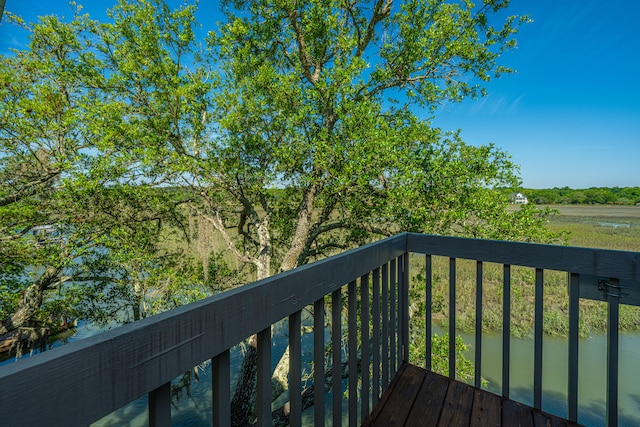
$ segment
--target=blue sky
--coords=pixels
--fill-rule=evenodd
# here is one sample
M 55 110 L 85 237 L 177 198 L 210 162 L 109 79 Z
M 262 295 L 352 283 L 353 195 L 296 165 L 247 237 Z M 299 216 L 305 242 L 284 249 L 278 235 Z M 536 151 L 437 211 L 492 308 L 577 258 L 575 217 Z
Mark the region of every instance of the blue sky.
M 456 104 L 444 104 L 435 114 L 434 124 L 446 130 L 461 129 L 464 141 L 475 145 L 493 143 L 511 154 L 515 163 L 519 164 L 524 187 L 533 188 L 563 187 L 584 188 L 595 186 L 640 186 L 640 32 L 636 30 L 640 9 L 640 1 L 629 0 L 511 0 L 510 14 L 529 14 L 533 21 L 522 28 L 518 36 L 518 48 L 504 55 L 501 63 L 518 70 L 517 74 L 509 75 L 493 81 L 487 87 L 489 96 Z M 6 0 L 5 10 L 18 14 L 28 21 L 34 21 L 37 15 L 52 13 L 70 16 L 67 0 Z M 0 27 L 0 54 L 25 42 L 25 34 L 14 26 L 3 23 Z M 112 0 L 78 0 L 92 16 L 99 18 Z M 200 0 L 199 21 L 206 26 L 208 20 L 213 21 L 217 2 Z
M 474 144 L 494 143 L 511 154 L 515 163 L 520 165 L 524 187 L 535 188 L 563 187 L 584 188 L 594 186 L 640 186 L 640 33 L 637 29 L 640 15 L 640 2 L 632 0 L 512 0 L 511 13 L 529 14 L 534 22 L 523 27 L 518 36 L 518 49 L 503 56 L 503 63 L 518 70 L 517 74 L 503 77 L 488 86 L 489 95 L 483 99 L 445 106 L 437 113 L 436 124 L 446 129 L 461 128 L 464 141 Z

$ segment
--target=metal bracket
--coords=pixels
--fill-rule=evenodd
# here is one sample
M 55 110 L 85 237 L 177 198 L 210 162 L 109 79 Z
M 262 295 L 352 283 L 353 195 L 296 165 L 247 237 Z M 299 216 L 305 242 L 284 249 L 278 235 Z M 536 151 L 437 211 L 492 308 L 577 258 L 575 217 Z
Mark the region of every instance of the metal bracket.
M 631 305 L 640 306 L 640 281 L 601 277 L 589 275 L 580 275 L 579 282 L 579 294 L 580 298 L 602 301 L 609 301 L 613 298 L 618 298 L 620 303 Z
M 617 298 L 621 298 L 628 297 L 629 293 L 622 292 L 622 289 L 627 288 L 626 286 L 621 286 L 619 280 L 615 279 L 604 280 L 603 278 L 598 281 L 598 290 L 603 292 L 607 296 Z

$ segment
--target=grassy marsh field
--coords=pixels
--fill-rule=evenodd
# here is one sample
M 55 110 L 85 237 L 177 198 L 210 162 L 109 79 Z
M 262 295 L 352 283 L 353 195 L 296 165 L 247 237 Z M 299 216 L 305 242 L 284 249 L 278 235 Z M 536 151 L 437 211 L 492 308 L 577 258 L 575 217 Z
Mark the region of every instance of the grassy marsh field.
M 560 214 L 551 219 L 550 228 L 556 231 L 562 230 L 570 232 L 568 245 L 640 252 L 640 206 L 608 206 L 573 205 L 569 206 L 548 206 L 554 209 L 558 210 Z

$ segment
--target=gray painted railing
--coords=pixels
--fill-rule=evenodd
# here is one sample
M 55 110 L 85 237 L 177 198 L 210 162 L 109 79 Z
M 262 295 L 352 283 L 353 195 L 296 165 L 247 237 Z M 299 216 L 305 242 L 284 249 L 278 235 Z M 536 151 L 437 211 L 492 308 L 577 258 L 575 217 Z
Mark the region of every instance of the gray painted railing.
M 87 425 L 144 395 L 149 395 L 149 425 L 154 426 L 171 426 L 170 381 L 203 361 L 212 360 L 213 415 L 214 425 L 230 425 L 230 348 L 257 333 L 258 360 L 257 411 L 259 425 L 271 425 L 271 326 L 283 319 L 288 319 L 290 359 L 290 422 L 294 427 L 302 424 L 302 351 L 301 344 L 302 310 L 312 304 L 314 308 L 314 366 L 325 366 L 325 324 L 330 324 L 331 333 L 331 377 L 333 425 L 342 425 L 343 404 L 342 367 L 347 366 L 348 413 L 349 425 L 356 425 L 370 412 L 401 362 L 409 360 L 409 253 L 425 254 L 426 260 L 427 335 L 431 335 L 431 299 L 432 255 L 450 258 L 450 307 L 456 308 L 456 259 L 476 259 L 478 291 L 482 289 L 483 262 L 504 264 L 503 378 L 502 395 L 509 396 L 509 362 L 510 274 L 512 265 L 536 268 L 534 395 L 534 406 L 540 408 L 542 393 L 542 300 L 544 269 L 570 272 L 568 418 L 577 420 L 578 298 L 609 300 L 607 425 L 617 425 L 618 302 L 637 304 L 639 300 L 640 254 L 626 252 L 409 234 L 401 234 L 138 322 L 0 367 L 0 410 L 3 425 Z M 314 425 L 325 425 L 324 402 L 326 393 L 314 393 Z M 476 386 L 481 383 L 481 335 L 479 331 L 475 346 Z M 324 389 L 327 376 L 323 370 L 315 368 L 313 381 Z M 450 373 L 455 372 L 455 341 L 450 339 Z M 482 320 L 482 291 L 476 294 L 478 325 Z M 455 336 L 455 312 L 453 308 L 449 320 L 450 336 Z M 331 303 L 330 322 L 324 320 L 326 302 Z M 431 366 L 431 343 L 427 340 L 427 367 Z M 347 319 L 343 319 L 343 299 L 346 295 Z M 347 343 L 341 343 L 346 331 Z
M 579 298 L 585 298 L 608 302 L 607 343 L 607 367 L 606 424 L 610 426 L 618 426 L 618 321 L 620 304 L 640 305 L 640 253 L 549 245 L 483 240 L 409 234 L 407 238 L 407 252 L 426 254 L 427 300 L 427 335 L 431 334 L 431 256 L 449 256 L 450 263 L 449 286 L 449 337 L 456 331 L 455 318 L 456 259 L 476 260 L 476 325 L 482 325 L 482 287 L 483 263 L 489 262 L 503 265 L 502 395 L 508 398 L 510 389 L 510 344 L 511 266 L 535 267 L 534 340 L 534 378 L 533 397 L 534 407 L 541 409 L 542 395 L 543 313 L 543 279 L 545 270 L 563 271 L 569 274 L 568 293 L 569 303 L 568 362 L 567 419 L 578 421 L 578 378 Z M 482 328 L 476 328 L 474 357 L 475 363 L 475 387 L 481 387 Z M 455 341 L 449 340 L 449 373 L 455 372 Z M 427 340 L 427 369 L 431 367 L 430 340 Z

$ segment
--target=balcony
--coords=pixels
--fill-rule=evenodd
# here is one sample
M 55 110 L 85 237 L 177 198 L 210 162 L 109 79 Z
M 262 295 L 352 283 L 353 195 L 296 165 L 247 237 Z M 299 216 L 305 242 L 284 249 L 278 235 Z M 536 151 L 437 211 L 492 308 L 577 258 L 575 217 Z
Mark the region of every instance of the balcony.
M 543 295 L 546 270 L 568 272 L 568 321 L 566 413 L 553 414 L 575 423 L 579 418 L 579 300 L 583 298 L 607 301 L 606 368 L 606 425 L 618 426 L 619 305 L 624 304 L 640 305 L 640 253 L 411 234 L 402 234 L 232 290 L 2 367 L 0 371 L 0 411 L 3 425 L 42 425 L 87 426 L 146 394 L 150 426 L 171 426 L 171 380 L 209 359 L 212 367 L 212 417 L 214 426 L 230 426 L 231 375 L 230 356 L 232 347 L 251 336 L 257 335 L 257 425 L 271 425 L 272 326 L 285 319 L 288 323 L 290 401 L 286 411 L 291 426 L 303 425 L 303 331 L 313 330 L 312 366 L 326 368 L 313 370 L 312 382 L 329 391 L 313 394 L 313 424 L 382 425 L 390 407 L 405 421 L 428 384 L 439 384 L 485 400 L 487 410 L 508 426 L 508 416 L 526 413 L 533 426 L 543 417 L 552 425 L 559 418 L 542 413 L 543 383 L 543 361 Z M 410 290 L 410 256 L 423 258 L 422 269 L 426 290 L 425 336 L 432 336 L 434 329 L 432 314 L 433 257 L 446 257 L 449 265 L 449 307 L 455 308 L 458 288 L 456 263 L 461 259 L 475 261 L 475 324 L 483 324 L 483 268 L 488 262 L 502 265 L 502 368 L 500 397 L 482 391 L 482 330 L 477 327 L 473 346 L 474 380 L 471 386 L 454 380 L 457 362 L 455 340 L 448 340 L 448 378 L 430 375 L 433 362 L 431 340 L 426 340 L 424 371 L 409 365 L 412 330 Z M 534 301 L 532 410 L 511 400 L 511 271 L 514 266 L 533 268 Z M 456 309 L 450 310 L 446 320 L 450 338 L 456 335 Z M 443 413 L 429 408 L 421 411 L 424 420 L 442 421 Z M 303 327 L 303 310 L 313 306 L 312 328 Z M 411 375 L 420 377 L 412 391 L 401 382 L 412 381 Z M 407 403 L 402 407 L 388 403 L 394 399 Z M 410 401 L 399 393 L 413 393 Z M 450 416 L 464 409 L 448 409 Z M 464 425 L 473 425 L 468 417 Z

